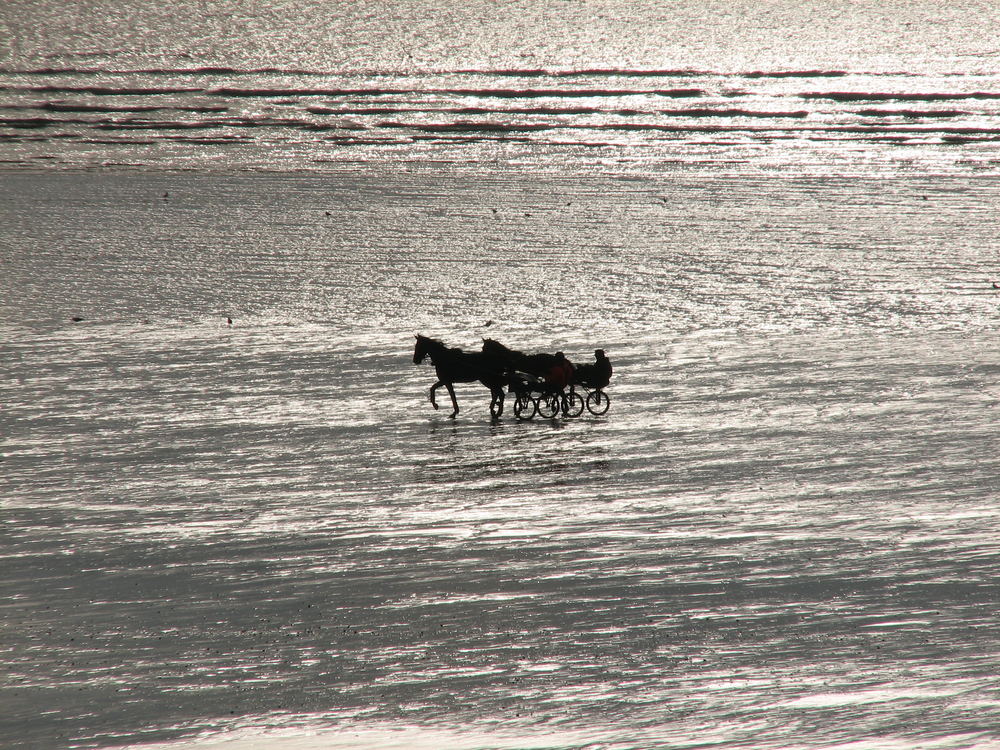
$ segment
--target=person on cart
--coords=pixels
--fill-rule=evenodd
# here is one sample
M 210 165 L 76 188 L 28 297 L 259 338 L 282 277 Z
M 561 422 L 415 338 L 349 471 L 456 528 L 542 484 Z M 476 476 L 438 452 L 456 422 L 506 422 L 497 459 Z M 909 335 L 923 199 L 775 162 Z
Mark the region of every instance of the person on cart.
M 565 356 L 562 351 L 555 353 L 555 360 L 546 374 L 545 379 L 547 384 L 558 392 L 560 396 L 560 400 L 563 406 L 563 411 L 566 411 L 566 386 L 572 387 L 574 383 L 574 370 L 573 366 Z
M 595 356 L 596 360 L 595 369 L 595 384 L 598 389 L 602 389 L 608 386 L 613 372 L 613 368 L 603 349 L 595 349 Z

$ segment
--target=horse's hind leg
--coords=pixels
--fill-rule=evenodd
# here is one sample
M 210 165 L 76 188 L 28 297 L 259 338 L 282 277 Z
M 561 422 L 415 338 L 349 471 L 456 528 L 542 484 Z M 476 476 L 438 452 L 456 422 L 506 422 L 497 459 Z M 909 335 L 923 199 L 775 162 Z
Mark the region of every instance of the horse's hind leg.
M 451 413 L 451 418 L 455 418 L 459 412 L 459 409 L 454 389 L 452 383 L 444 383 L 450 395 L 453 405 L 454 410 L 452 414 Z
M 490 406 L 490 410 L 492 418 L 498 418 L 502 415 L 504 407 L 505 395 L 501 387 L 496 389 L 492 390 L 492 398 Z

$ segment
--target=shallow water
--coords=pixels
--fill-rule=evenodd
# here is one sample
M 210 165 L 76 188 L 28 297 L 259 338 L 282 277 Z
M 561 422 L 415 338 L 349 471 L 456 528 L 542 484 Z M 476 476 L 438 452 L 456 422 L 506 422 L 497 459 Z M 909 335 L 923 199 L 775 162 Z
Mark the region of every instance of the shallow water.
M 996 44 L 987 30 L 1000 27 L 1000 10 L 986 3 L 817 2 L 786 3 L 592 0 L 586 3 L 524 1 L 502 9 L 489 2 L 329 3 L 318 0 L 290 0 L 268 7 L 225 1 L 134 2 L 127 7 L 100 0 L 83 9 L 43 0 L 0 6 L 0 122 L 0 163 L 13 168 L 76 168 L 325 171 L 334 165 L 416 160 L 563 168 L 566 157 L 615 170 L 702 164 L 842 173 L 882 165 L 905 169 L 997 171 L 1000 99 Z
M 114 747 L 280 748 L 983 748 L 999 746 L 997 378 L 1000 83 L 996 77 L 995 8 L 969 3 L 623 3 L 411 4 L 286 2 L 276 6 L 90 2 L 87 10 L 41 0 L 0 5 L 0 372 L 0 747 L 11 750 Z M 547 420 L 490 419 L 485 388 L 460 384 L 457 419 L 427 402 L 434 371 L 411 362 L 416 332 L 475 350 L 486 335 L 523 350 L 563 351 L 583 363 L 601 346 L 616 364 L 608 414 Z
M 414 174 L 312 177 L 13 175 L 4 184 L 14 247 L 5 254 L 4 447 L 5 736 L 10 747 L 95 747 L 206 734 L 262 742 L 493 747 L 987 746 L 996 740 L 997 403 L 996 298 L 987 274 L 994 241 L 982 216 L 995 208 L 994 181 L 896 181 L 890 193 L 873 181 L 678 179 L 664 203 L 664 182 L 437 171 Z M 459 385 L 460 416 L 453 421 L 426 402 L 433 371 L 410 361 L 417 330 L 472 348 L 486 334 L 522 348 L 561 349 L 582 362 L 600 344 L 616 363 L 611 410 L 602 418 L 490 421 L 485 388 Z M 44 205 L 60 206 L 60 222 L 39 220 Z

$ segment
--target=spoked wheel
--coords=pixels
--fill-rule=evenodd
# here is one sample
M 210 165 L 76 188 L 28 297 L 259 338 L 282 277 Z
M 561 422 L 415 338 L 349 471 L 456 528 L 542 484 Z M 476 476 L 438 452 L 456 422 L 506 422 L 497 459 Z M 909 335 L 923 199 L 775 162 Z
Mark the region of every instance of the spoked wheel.
M 515 399 L 514 408 L 515 417 L 519 419 L 531 419 L 536 413 L 538 409 L 538 403 L 528 395 L 519 396 Z
M 538 399 L 537 404 L 537 411 L 540 416 L 544 418 L 551 418 L 556 416 L 560 409 L 560 394 L 556 393 L 542 394 Z
M 610 400 L 606 393 L 601 390 L 596 390 L 588 394 L 586 401 L 586 406 L 589 412 L 594 415 L 602 415 L 606 413 L 610 406 Z
M 581 415 L 585 407 L 584 399 L 579 394 L 574 391 L 566 396 L 565 401 L 565 415 L 569 417 L 576 417 Z

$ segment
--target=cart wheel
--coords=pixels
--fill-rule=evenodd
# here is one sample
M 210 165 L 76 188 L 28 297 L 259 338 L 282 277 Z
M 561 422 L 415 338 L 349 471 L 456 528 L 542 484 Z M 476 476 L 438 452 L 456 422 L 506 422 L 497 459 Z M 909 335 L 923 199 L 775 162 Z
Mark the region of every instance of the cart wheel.
M 514 413 L 516 418 L 521 419 L 531 419 L 536 414 L 538 407 L 536 401 L 527 395 L 519 396 L 515 399 L 514 408 Z
M 540 416 L 544 418 L 551 418 L 556 416 L 560 409 L 560 396 L 558 393 L 542 394 L 538 399 L 537 404 L 537 411 Z
M 590 413 L 596 415 L 602 415 L 607 412 L 610 406 L 610 398 L 601 390 L 596 390 L 587 395 L 586 406 Z
M 583 398 L 579 394 L 574 391 L 566 397 L 565 402 L 566 408 L 565 415 L 571 417 L 575 417 L 580 416 L 583 412 L 585 405 Z

